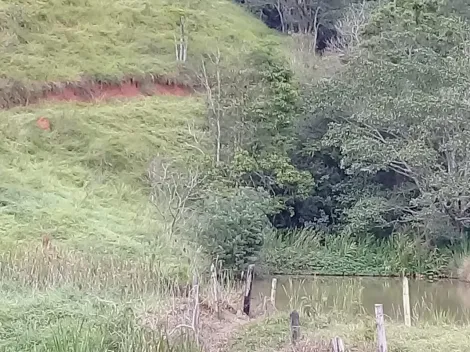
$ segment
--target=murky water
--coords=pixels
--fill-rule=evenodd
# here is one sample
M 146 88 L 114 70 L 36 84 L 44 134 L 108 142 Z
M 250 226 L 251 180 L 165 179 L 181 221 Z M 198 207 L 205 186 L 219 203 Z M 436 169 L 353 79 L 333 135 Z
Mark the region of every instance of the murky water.
M 352 278 L 338 277 L 307 277 L 303 278 L 283 277 L 277 277 L 276 308 L 284 310 L 293 309 L 305 309 L 315 312 L 325 312 L 331 310 L 340 310 L 355 314 L 374 314 L 374 304 L 379 303 L 383 304 L 385 314 L 390 318 L 396 320 L 403 320 L 403 311 L 402 282 L 400 278 L 364 278 L 356 277 Z M 470 284 L 464 283 L 454 280 L 441 280 L 432 282 L 421 280 L 409 280 L 409 287 L 412 316 L 414 320 L 425 321 L 436 320 L 454 322 L 470 322 Z M 253 289 L 254 297 L 270 296 L 271 286 L 271 278 L 255 281 Z

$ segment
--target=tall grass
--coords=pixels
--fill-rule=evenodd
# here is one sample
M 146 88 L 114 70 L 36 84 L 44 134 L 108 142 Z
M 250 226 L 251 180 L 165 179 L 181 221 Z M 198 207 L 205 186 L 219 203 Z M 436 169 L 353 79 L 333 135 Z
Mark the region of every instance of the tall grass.
M 265 263 L 271 271 L 281 274 L 285 273 L 339 275 L 357 275 L 388 276 L 399 275 L 404 272 L 408 274 L 430 276 L 447 276 L 451 275 L 450 264 L 454 255 L 450 250 L 431 248 L 404 235 L 395 235 L 387 239 L 377 240 L 369 237 L 358 239 L 350 236 L 336 235 L 327 235 L 309 230 L 299 230 L 290 233 L 282 238 L 278 237 L 273 237 L 267 240 L 264 256 Z
M 337 336 L 342 338 L 348 350 L 366 352 L 377 351 L 375 316 L 363 304 L 367 305 L 380 302 L 362 301 L 362 288 L 357 278 L 354 284 L 344 278 L 344 285 L 335 292 L 325 290 L 320 280 L 308 281 L 294 282 L 290 279 L 284 287 L 289 299 L 289 307 L 264 320 L 255 322 L 240 330 L 236 335 L 231 351 L 288 351 L 293 349 L 289 337 L 289 324 L 288 313 L 295 308 L 300 314 L 302 339 L 294 349 L 301 351 L 331 352 L 330 340 Z M 461 317 L 459 312 L 443 309 L 437 309 L 433 304 L 435 297 L 424 297 L 412 306 L 413 316 L 413 327 L 405 327 L 401 312 L 393 311 L 391 316 L 386 316 L 386 328 L 389 350 L 398 351 L 419 352 L 425 350 L 440 352 L 445 348 L 460 352 L 467 352 L 470 341 L 468 334 L 470 319 Z M 399 306 L 392 309 L 402 310 Z
M 133 341 L 126 330 L 111 325 L 121 321 L 120 312 L 130 307 L 135 315 L 129 321 L 135 323 L 144 315 L 161 316 L 173 300 L 185 294 L 185 285 L 203 258 L 184 238 L 168 237 L 167 224 L 149 201 L 149 187 L 145 178 L 150 158 L 159 156 L 180 162 L 187 159 L 198 160 L 200 152 L 191 146 L 205 138 L 200 128 L 203 115 L 202 103 L 196 98 L 154 97 L 135 101 L 93 105 L 73 104 L 46 105 L 39 109 L 19 108 L 1 112 L 0 127 L 0 248 L 0 351 L 47 351 L 52 350 L 89 351 L 149 351 L 164 346 L 163 342 L 137 344 L 138 326 Z M 47 132 L 36 128 L 35 121 L 40 115 L 50 119 L 53 131 Z M 75 327 L 80 320 L 84 322 L 81 331 Z M 160 341 L 158 336 L 153 336 L 152 341 Z M 41 238 L 49 239 L 42 245 Z M 102 332 L 93 335 L 96 328 Z
M 165 265 L 154 255 L 137 260 L 133 259 L 120 258 L 115 256 L 99 256 L 61 248 L 44 248 L 31 244 L 0 253 L 0 281 L 5 282 L 12 281 L 17 285 L 35 290 L 44 290 L 55 287 L 74 287 L 89 293 L 114 292 L 127 296 L 135 296 L 147 294 L 171 294 L 183 289 L 183 284 L 189 282 L 191 275 L 191 265 L 172 268 Z
M 226 329 L 237 322 L 235 313 L 241 301 L 240 288 L 231 273 L 222 272 L 219 278 L 218 303 L 224 317 L 224 325 L 215 317 L 213 284 L 205 273 L 198 272 L 198 267 L 191 267 L 188 273 L 183 271 L 180 277 L 174 274 L 170 275 L 160 267 L 157 258 L 126 259 L 100 256 L 47 246 L 41 249 L 30 246 L 4 252 L 0 257 L 0 350 L 9 352 L 22 350 L 90 352 L 101 351 L 133 351 L 137 352 L 158 351 L 197 351 L 202 347 L 197 344 L 196 335 L 205 344 L 218 344 L 218 333 L 213 331 Z M 180 328 L 190 326 L 193 308 L 190 280 L 193 273 L 198 273 L 200 289 L 199 298 L 201 324 L 197 332 Z
M 281 286 L 288 300 L 288 307 L 290 311 L 295 309 L 310 317 L 321 317 L 326 315 L 339 314 L 353 315 L 364 314 L 365 310 L 362 306 L 362 294 L 363 286 L 358 282 L 347 281 L 343 282 L 338 286 L 336 294 L 332 294 L 331 290 L 328 290 L 329 287 L 320 280 L 314 279 L 303 279 L 295 281 L 290 278 L 287 283 Z
M 301 331 L 302 337 L 295 350 L 304 351 L 331 352 L 331 339 L 337 336 L 343 339 L 346 349 L 351 351 L 372 352 L 377 350 L 375 319 L 371 317 L 328 314 L 310 317 L 306 315 L 301 315 Z M 414 325 L 410 328 L 405 326 L 402 322 L 392 322 L 386 319 L 386 331 L 389 350 L 394 351 L 418 352 L 425 351 L 441 351 L 447 349 L 458 352 L 467 352 L 470 341 L 468 334 L 468 325 L 460 325 L 440 323 L 436 324 L 426 324 Z M 255 352 L 262 351 L 292 351 L 292 345 L 289 338 L 289 329 L 287 313 L 280 313 L 263 321 L 255 322 L 238 332 L 231 349 L 234 352 L 251 350 Z
M 200 351 L 200 349 L 195 343 L 190 336 L 185 335 L 181 336 L 177 341 L 169 341 L 164 331 L 154 331 L 143 328 L 131 322 L 122 321 L 118 323 L 106 324 L 100 327 L 84 326 L 83 322 L 63 328 L 62 326 L 58 327 L 54 333 L 50 341 L 35 349 L 36 351 L 67 352 L 107 352 L 111 350 L 116 351 L 155 352 L 180 352 Z
M 117 351 L 122 352 L 133 351 L 137 352 L 178 351 L 199 351 L 200 349 L 195 343 L 193 337 L 185 333 L 180 334 L 177 338 L 170 339 L 164 327 L 155 329 L 143 326 L 129 309 L 103 307 L 95 310 L 98 316 L 72 317 L 53 317 L 49 323 L 52 327 L 50 328 L 38 325 L 33 326 L 24 322 L 22 327 L 30 330 L 30 334 L 13 332 L 14 340 L 11 336 L 4 336 L 0 345 L 2 351 L 7 352 L 28 350 L 42 352 L 100 352 Z M 7 328 L 12 326 L 10 322 L 3 322 Z M 20 319 L 28 319 L 24 315 Z M 34 338 L 33 333 L 39 334 Z

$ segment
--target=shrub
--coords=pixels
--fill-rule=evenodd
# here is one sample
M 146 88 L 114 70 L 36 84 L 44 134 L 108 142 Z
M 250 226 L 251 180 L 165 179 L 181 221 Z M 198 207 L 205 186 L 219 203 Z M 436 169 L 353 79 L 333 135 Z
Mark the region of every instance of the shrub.
M 199 243 L 212 258 L 218 258 L 226 269 L 243 270 L 248 264 L 257 262 L 267 232 L 272 231 L 267 215 L 271 208 L 271 198 L 263 192 L 248 188 L 238 188 L 228 194 L 211 193 L 203 200 L 201 208 L 197 217 L 199 228 L 197 239 Z

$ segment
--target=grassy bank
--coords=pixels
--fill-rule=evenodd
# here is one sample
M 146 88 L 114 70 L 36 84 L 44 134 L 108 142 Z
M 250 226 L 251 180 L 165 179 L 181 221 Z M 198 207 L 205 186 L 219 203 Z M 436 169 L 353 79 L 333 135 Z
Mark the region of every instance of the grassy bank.
M 302 231 L 292 234 L 288 240 L 273 238 L 268 239 L 264 255 L 264 259 L 267 271 L 279 274 L 334 275 L 357 276 L 394 276 L 404 274 L 431 277 L 456 277 L 459 266 L 463 263 L 461 259 L 466 256 L 465 245 L 452 249 L 442 249 L 430 248 L 416 241 L 411 240 L 404 236 L 395 236 L 389 239 L 378 241 L 371 239 L 358 240 L 347 236 L 322 236 L 310 231 Z
M 310 351 L 325 352 L 330 351 L 330 340 L 337 336 L 342 338 L 347 348 L 355 351 L 368 352 L 377 350 L 375 339 L 375 319 L 366 317 L 349 317 L 338 314 L 334 315 L 322 315 L 311 318 L 301 316 L 301 333 L 303 338 L 296 348 L 301 351 Z M 446 349 L 461 352 L 467 351 L 470 340 L 468 336 L 469 326 L 465 326 L 438 324 L 421 324 L 408 328 L 402 323 L 391 322 L 387 321 L 386 326 L 387 343 L 390 351 L 398 351 L 419 352 L 423 350 L 437 352 Z M 237 334 L 232 343 L 229 351 L 288 351 L 292 350 L 289 340 L 288 314 L 284 313 L 245 326 L 243 331 Z
M 105 256 L 98 256 L 94 253 L 84 253 L 62 248 L 51 243 L 46 246 L 40 245 L 21 246 L 15 250 L 4 251 L 0 257 L 0 307 L 0 351 L 106 351 L 112 350 L 124 351 L 135 346 L 138 351 L 165 350 L 163 340 L 164 327 L 151 329 L 141 322 L 145 314 L 159 316 L 165 312 L 169 304 L 169 299 L 181 294 L 175 290 L 179 282 L 176 274 L 166 272 L 167 265 L 162 267 L 154 257 L 140 259 Z
M 196 340 L 190 328 L 193 314 L 193 301 L 187 298 L 188 294 L 193 295 L 177 276 L 162 272 L 162 263 L 155 257 L 145 258 L 141 260 L 103 257 L 98 257 L 55 247 L 33 246 L 1 254 L 0 259 L 0 350 L 5 352 L 22 351 L 84 352 L 129 351 L 141 352 L 160 351 L 198 351 L 202 348 L 195 346 Z M 212 286 L 200 275 L 199 303 L 200 333 L 203 341 L 215 344 L 222 342 L 224 331 L 239 324 L 238 319 L 233 312 L 241 303 L 238 287 L 227 277 L 220 280 L 219 300 L 224 316 L 222 324 L 213 313 Z M 234 301 L 234 306 L 227 310 Z

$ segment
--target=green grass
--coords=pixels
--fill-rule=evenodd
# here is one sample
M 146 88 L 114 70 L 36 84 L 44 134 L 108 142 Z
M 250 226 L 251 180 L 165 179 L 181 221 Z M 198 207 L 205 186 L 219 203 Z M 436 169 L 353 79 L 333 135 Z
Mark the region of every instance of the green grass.
M 149 199 L 150 190 L 146 176 L 150 160 L 156 156 L 178 163 L 198 162 L 207 148 L 204 127 L 204 102 L 197 97 L 149 97 L 128 101 L 114 101 L 101 104 L 49 104 L 0 112 L 0 329 L 0 351 L 71 351 L 75 352 L 108 351 L 190 351 L 193 347 L 184 345 L 168 346 L 157 329 L 149 330 L 142 325 L 141 318 L 145 312 L 159 312 L 174 294 L 174 289 L 187 281 L 199 258 L 182 237 L 169 237 L 167 218 L 160 216 Z M 51 120 L 52 131 L 43 131 L 34 124 L 38 117 L 46 117 Z M 54 249 L 43 251 L 41 240 L 43 235 L 51 236 Z M 122 317 L 127 308 L 134 312 L 132 317 Z
M 171 258 L 174 254 L 168 246 L 169 239 L 165 238 L 165 227 L 149 200 L 149 189 L 145 177 L 150 160 L 156 156 L 183 161 L 189 158 L 196 160 L 201 154 L 195 147 L 200 147 L 193 137 L 204 140 L 204 134 L 200 131 L 203 120 L 203 102 L 195 98 L 152 97 L 140 100 L 116 102 L 108 104 L 94 105 L 65 104 L 44 106 L 38 109 L 23 108 L 0 112 L 0 172 L 1 176 L 0 193 L 0 239 L 3 247 L 20 242 L 40 241 L 42 235 L 49 234 L 57 241 L 71 248 L 124 256 L 137 256 L 154 254 Z M 43 131 L 35 126 L 35 121 L 40 115 L 51 119 L 52 132 Z
M 202 258 L 181 236 L 170 236 L 168 219 L 161 215 L 149 200 L 151 191 L 146 176 L 150 161 L 155 157 L 185 165 L 200 162 L 210 148 L 205 129 L 205 108 L 203 100 L 197 97 L 149 97 L 128 101 L 115 100 L 100 104 L 56 103 L 0 111 L 0 351 L 75 352 L 136 351 L 190 351 L 195 349 L 186 339 L 175 345 L 166 344 L 158 327 L 147 328 L 146 319 L 165 316 L 165 308 Z M 0 0 L 0 67 L 0 106 L 9 107 L 37 99 L 50 82 L 73 83 L 81 79 L 114 83 L 129 77 L 139 79 L 151 76 L 186 83 L 199 83 L 193 79 L 203 56 L 220 50 L 224 68 L 260 47 L 281 42 L 274 33 L 229 0 L 58 0 L 44 1 L 22 0 Z M 175 59 L 174 37 L 179 35 L 178 21 L 182 15 L 186 21 L 185 29 L 188 37 L 188 61 L 179 65 Z M 51 120 L 52 131 L 42 131 L 34 125 L 39 116 Z M 45 235 L 51 236 L 54 249 L 43 250 L 40 239 Z M 170 204 L 156 204 L 165 210 Z
M 299 344 L 299 350 L 325 352 L 330 351 L 329 346 L 331 339 L 337 336 L 342 337 L 346 348 L 350 348 L 355 351 L 372 352 L 377 350 L 375 339 L 375 319 L 371 317 L 331 316 L 316 316 L 312 318 L 301 316 L 301 332 L 303 339 Z M 419 324 L 410 328 L 405 327 L 403 323 L 386 321 L 386 334 L 389 351 L 419 352 L 423 351 L 438 352 L 445 350 L 460 352 L 466 352 L 470 343 L 469 332 L 470 326 L 466 325 L 445 324 L 441 323 L 433 324 Z M 245 326 L 243 330 L 239 332 L 233 340 L 230 350 L 234 352 L 251 351 L 288 351 L 292 348 L 289 342 L 289 320 L 287 312 L 266 319 L 257 321 Z
M 240 7 L 227 0 L 73 0 L 69 1 L 59 0 L 42 1 L 26 0 L 0 0 L 0 41 L 2 74 L 8 78 L 23 80 L 56 81 L 75 81 L 86 75 L 98 79 L 118 79 L 124 76 L 137 76 L 151 73 L 157 75 L 178 76 L 179 68 L 175 60 L 175 49 L 174 36 L 179 34 L 180 15 L 186 18 L 186 31 L 188 38 L 188 63 L 200 63 L 202 54 L 211 53 L 218 47 L 226 59 L 242 57 L 244 53 L 268 42 L 277 42 L 274 32 L 249 15 Z
M 164 329 L 150 329 L 140 322 L 145 313 L 151 314 L 158 307 L 159 296 L 146 297 L 146 299 L 120 299 L 108 295 L 99 297 L 67 288 L 57 289 L 46 292 L 37 292 L 14 290 L 10 288 L 9 292 L 2 294 L 0 312 L 0 351 L 5 352 L 32 351 L 81 352 L 134 351 L 138 352 L 157 351 L 195 351 L 188 338 L 171 344 L 163 339 Z

